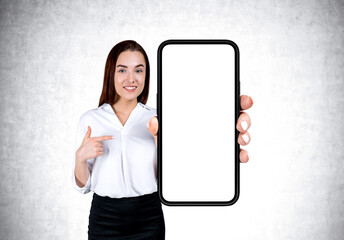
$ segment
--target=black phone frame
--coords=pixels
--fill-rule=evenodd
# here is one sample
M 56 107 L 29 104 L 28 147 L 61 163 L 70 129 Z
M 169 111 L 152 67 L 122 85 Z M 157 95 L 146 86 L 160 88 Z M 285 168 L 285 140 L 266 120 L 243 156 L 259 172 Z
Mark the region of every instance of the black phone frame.
M 159 127 L 157 136 L 157 153 L 158 159 L 157 163 L 158 187 L 158 194 L 161 201 L 164 205 L 171 206 L 227 206 L 232 205 L 237 201 L 239 197 L 240 183 L 240 161 L 239 157 L 240 147 L 237 141 L 239 134 L 238 130 L 236 128 L 236 124 L 233 126 L 235 129 L 234 144 L 235 142 L 235 178 L 234 185 L 235 193 L 233 199 L 226 201 L 169 201 L 164 198 L 162 194 L 162 146 L 163 121 L 162 114 L 162 53 L 163 49 L 166 45 L 173 44 L 227 44 L 233 47 L 235 56 L 234 66 L 235 68 L 235 118 L 235 124 L 239 116 L 240 112 L 240 90 L 239 67 L 239 49 L 236 43 L 230 40 L 224 39 L 171 39 L 163 42 L 159 45 L 157 53 L 157 79 L 158 77 L 157 86 L 157 112 L 159 123 Z

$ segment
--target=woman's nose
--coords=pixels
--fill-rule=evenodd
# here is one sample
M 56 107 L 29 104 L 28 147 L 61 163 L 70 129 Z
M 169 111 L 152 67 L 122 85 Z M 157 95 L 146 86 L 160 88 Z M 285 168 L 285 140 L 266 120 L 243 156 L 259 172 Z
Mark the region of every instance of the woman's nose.
M 135 74 L 131 72 L 129 72 L 129 76 L 128 77 L 130 82 L 134 82 L 135 80 Z

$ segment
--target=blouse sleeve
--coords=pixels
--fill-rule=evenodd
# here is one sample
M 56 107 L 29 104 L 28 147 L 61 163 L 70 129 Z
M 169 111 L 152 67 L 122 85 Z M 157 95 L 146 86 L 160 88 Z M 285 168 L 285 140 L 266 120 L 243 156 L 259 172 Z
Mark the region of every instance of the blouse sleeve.
M 89 172 L 89 177 L 84 187 L 80 187 L 76 184 L 75 173 L 74 175 L 75 165 L 75 155 L 77 150 L 80 146 L 87 131 L 87 126 L 85 126 L 83 116 L 81 116 L 79 120 L 79 124 L 78 125 L 76 134 L 73 158 L 72 169 L 72 184 L 74 188 L 75 189 L 81 193 L 85 194 L 89 192 L 90 192 L 91 182 L 92 167 L 89 162 L 87 159 L 87 164 Z

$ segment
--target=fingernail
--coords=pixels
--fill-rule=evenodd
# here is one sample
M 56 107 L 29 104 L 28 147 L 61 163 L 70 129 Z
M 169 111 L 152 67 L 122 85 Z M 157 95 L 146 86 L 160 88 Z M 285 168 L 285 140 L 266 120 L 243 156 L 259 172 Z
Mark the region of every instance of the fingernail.
M 249 140 L 249 138 L 247 134 L 243 134 L 245 135 L 242 135 L 242 137 L 246 144 Z
M 114 137 L 116 136 L 112 136 L 112 139 L 116 138 Z
M 242 121 L 241 124 L 241 126 L 245 132 L 247 130 L 248 124 L 246 121 Z
M 147 128 L 149 128 L 149 119 L 146 124 Z

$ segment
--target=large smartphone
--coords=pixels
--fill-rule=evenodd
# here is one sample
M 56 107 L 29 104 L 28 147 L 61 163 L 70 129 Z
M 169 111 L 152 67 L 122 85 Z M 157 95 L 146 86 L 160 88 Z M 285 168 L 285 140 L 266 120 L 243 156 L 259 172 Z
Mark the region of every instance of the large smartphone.
M 158 191 L 162 203 L 171 206 L 212 206 L 219 205 L 226 206 L 234 204 L 239 198 L 239 145 L 237 141 L 239 133 L 236 129 L 236 122 L 239 116 L 240 107 L 239 56 L 239 48 L 233 41 L 222 39 L 191 39 L 187 40 L 176 39 L 162 42 L 158 49 L 158 71 L 157 112 L 159 123 L 157 156 L 158 154 Z

